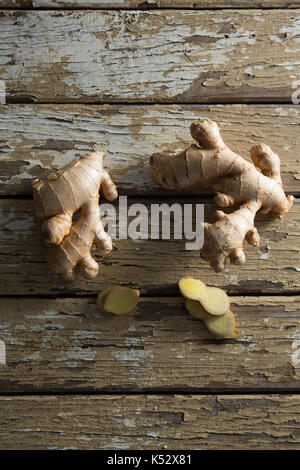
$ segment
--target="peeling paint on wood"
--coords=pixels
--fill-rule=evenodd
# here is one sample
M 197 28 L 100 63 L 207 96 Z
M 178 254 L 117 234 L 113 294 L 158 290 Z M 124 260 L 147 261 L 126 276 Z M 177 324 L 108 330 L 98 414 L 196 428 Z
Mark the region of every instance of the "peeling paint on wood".
M 101 315 L 96 308 L 96 299 L 2 299 L 0 317 L 0 340 L 6 343 L 6 365 L 0 365 L 0 393 L 20 392 L 99 391 L 153 391 L 166 390 L 170 391 L 223 390 L 298 390 L 300 385 L 300 296 L 284 297 L 231 297 L 232 310 L 236 315 L 239 336 L 237 340 L 217 340 L 208 331 L 202 322 L 191 317 L 186 310 L 183 298 L 142 298 L 135 312 L 125 316 Z
M 299 416 L 300 395 L 273 395 L 266 396 L 258 395 L 233 396 L 215 395 L 205 396 L 159 395 L 105 396 L 0 397 L 0 431 L 1 435 L 0 448 L 16 450 L 23 449 L 96 449 L 117 450 L 126 449 L 143 450 L 147 449 L 190 450 L 204 449 L 241 450 L 300 450 Z
M 221 128 L 224 139 L 232 149 L 249 159 L 249 151 L 251 146 L 262 141 L 269 144 L 279 155 L 281 160 L 281 169 L 285 191 L 300 196 L 300 178 L 298 149 L 300 148 L 300 106 L 284 106 L 280 105 L 260 106 L 255 105 L 209 106 L 202 105 L 166 106 L 128 106 L 106 105 L 102 106 L 70 105 L 9 105 L 0 107 L 0 131 L 2 135 L 0 142 L 0 194 L 31 194 L 32 178 L 43 177 L 48 170 L 64 166 L 73 159 L 95 149 L 104 150 L 106 154 L 105 162 L 118 188 L 120 194 L 135 195 L 171 195 L 169 191 L 163 190 L 154 182 L 149 164 L 149 157 L 156 151 L 176 151 L 184 148 L 192 142 L 189 132 L 189 126 L 193 120 L 209 118 L 218 122 Z M 185 193 L 200 192 L 198 188 Z
M 100 273 L 94 281 L 87 281 L 80 279 L 71 283 L 66 282 L 49 272 L 46 262 L 46 251 L 43 245 L 40 221 L 34 221 L 33 204 L 32 200 L 0 200 L 0 234 L 1 240 L 0 291 L 6 294 L 44 294 L 48 295 L 94 293 L 106 284 L 125 284 L 136 285 L 145 293 L 164 295 L 177 293 L 177 282 L 180 277 L 186 275 L 203 278 L 210 284 L 226 288 L 232 293 L 265 292 L 279 293 L 299 290 L 299 248 L 299 204 L 295 203 L 293 207 L 284 219 L 274 221 L 267 215 L 258 215 L 256 226 L 261 237 L 260 252 L 268 251 L 269 256 L 265 259 L 261 259 L 261 253 L 245 244 L 246 262 L 243 266 L 228 266 L 224 273 L 216 273 L 199 257 L 199 251 L 185 251 L 185 240 L 142 240 L 142 250 L 136 250 L 141 247 L 133 240 L 116 240 L 113 252 L 105 257 L 95 255 L 100 264 Z M 205 217 L 208 222 L 214 220 L 215 205 L 205 204 Z M 169 202 L 187 203 L 202 203 L 202 199 L 181 199 L 177 197 Z M 128 200 L 128 204 L 135 202 L 144 203 L 149 206 L 149 200 Z M 153 199 L 152 203 L 159 203 L 163 201 Z
M 0 194 L 11 195 L 30 194 L 32 180 L 95 148 L 105 149 L 107 156 L 106 162 L 121 194 L 151 196 L 166 195 L 153 181 L 148 163 L 149 156 L 158 149 L 174 151 L 191 142 L 187 128 L 194 118 L 209 118 L 220 122 L 226 142 L 245 157 L 253 143 L 264 141 L 280 154 L 285 190 L 299 196 L 299 111 L 297 106 L 230 106 L 160 105 L 151 106 L 83 105 L 78 103 L 125 102 L 291 102 L 292 82 L 299 80 L 299 11 L 122 11 L 85 11 L 1 11 L 0 78 L 6 81 L 9 101 L 77 102 L 73 105 L 9 105 L 0 107 L 0 130 L 5 137 L 0 142 Z M 0 343 L 5 344 L 6 361 L 0 361 L 0 392 L 126 392 L 167 391 L 178 395 L 37 396 L 0 398 L 0 449 L 19 449 L 300 449 L 298 395 L 269 395 L 273 391 L 299 391 L 300 361 L 299 296 L 259 296 L 230 297 L 240 335 L 238 339 L 219 341 L 212 337 L 203 324 L 187 314 L 182 297 L 143 297 L 136 311 L 125 317 L 102 316 L 96 309 L 95 298 L 23 299 L 2 299 L 0 315 Z M 139 286 L 144 294 L 177 295 L 177 280 L 184 274 L 200 277 L 233 293 L 299 293 L 299 213 L 297 205 L 283 221 L 274 222 L 267 216 L 259 216 L 257 225 L 262 237 L 260 248 L 246 249 L 247 265 L 215 275 L 196 252 L 186 252 L 181 241 L 144 241 L 142 248 L 132 241 L 119 241 L 111 257 L 99 258 L 102 269 L 96 281 L 67 284 L 48 272 L 40 231 L 40 223 L 33 220 L 32 201 L 0 200 L 0 234 L 1 240 L 0 291 L 1 295 L 42 294 L 50 296 L 95 293 L 108 282 Z M 0 0 L 0 7 L 43 8 L 130 8 L 147 9 L 164 7 L 211 8 L 213 3 L 203 0 L 118 0 L 110 2 L 103 0 Z M 254 0 L 250 7 L 300 7 L 299 0 Z M 235 392 L 240 391 L 262 392 L 266 395 L 242 395 L 179 396 L 180 392 Z M 215 8 L 248 8 L 247 0 L 216 0 Z M 215 208 L 207 204 L 207 218 L 211 219 Z M 192 202 L 175 195 L 174 202 Z
M 201 8 L 243 8 L 247 9 L 252 8 L 296 8 L 300 6 L 299 0 L 223 0 L 214 0 L 213 5 L 211 0 L 122 0 L 60 0 L 0 0 L 0 7 L 45 8 L 108 8 L 134 8 L 143 10 L 161 8 L 190 8 L 194 9 Z
M 54 102 L 137 101 L 164 102 L 230 102 L 234 100 L 254 102 L 265 101 L 272 102 L 291 101 L 292 82 L 300 78 L 299 67 L 299 10 L 237 10 L 209 11 L 154 11 L 17 11 L 2 12 L 0 39 L 2 46 L 0 53 L 0 78 L 6 81 L 7 100 L 22 101 L 26 100 Z M 18 46 L 22 39 L 22 47 Z
M 213 5 L 211 0 L 122 0 L 61 0 L 0 0 L 0 7 L 45 8 L 107 8 L 133 8 L 146 10 L 148 9 L 171 8 L 190 8 L 194 9 L 201 8 L 243 8 L 247 9 L 252 8 L 296 8 L 300 6 L 299 0 L 222 0 L 214 0 Z

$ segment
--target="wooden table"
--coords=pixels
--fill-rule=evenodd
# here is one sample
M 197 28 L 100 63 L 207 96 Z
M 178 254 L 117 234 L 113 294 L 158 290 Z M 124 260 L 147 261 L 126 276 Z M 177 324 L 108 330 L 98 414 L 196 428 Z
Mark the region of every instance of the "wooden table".
M 0 365 L 0 449 L 299 449 L 300 383 L 300 292 L 299 265 L 300 215 L 297 203 L 283 221 L 271 221 L 268 216 L 257 216 L 257 225 L 261 238 L 260 248 L 246 248 L 247 263 L 241 267 L 228 267 L 224 274 L 215 274 L 200 258 L 198 252 L 184 251 L 184 240 L 150 241 L 116 240 L 114 252 L 106 258 L 97 257 L 102 267 L 97 280 L 67 283 L 48 272 L 39 224 L 34 220 L 31 181 L 95 148 L 106 150 L 106 163 L 121 195 L 127 195 L 130 202 L 205 202 L 206 219 L 212 218 L 215 209 L 210 194 L 189 192 L 179 195 L 162 190 L 153 182 L 147 159 L 154 151 L 182 148 L 190 141 L 189 126 L 194 118 L 216 119 L 229 146 L 248 158 L 250 146 L 263 140 L 281 155 L 284 187 L 289 194 L 300 196 L 300 157 L 299 106 L 292 104 L 293 83 L 300 79 L 300 0 L 252 1 L 245 1 L 166 0 L 142 2 L 135 0 L 70 0 L 1 0 L 0 79 L 6 82 L 7 104 L 0 107 L 1 276 L 0 340 L 6 344 L 6 364 Z M 187 315 L 176 285 L 182 275 L 196 276 L 229 291 L 240 334 L 237 340 L 216 341 L 201 323 Z M 140 287 L 143 296 L 135 313 L 118 318 L 99 315 L 95 304 L 96 294 L 103 286 L 113 283 Z

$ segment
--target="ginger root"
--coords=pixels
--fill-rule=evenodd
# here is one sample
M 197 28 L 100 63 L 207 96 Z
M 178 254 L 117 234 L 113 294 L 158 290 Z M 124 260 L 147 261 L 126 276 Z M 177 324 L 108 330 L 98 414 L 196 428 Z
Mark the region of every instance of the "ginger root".
M 103 161 L 104 153 L 95 152 L 86 155 L 57 171 L 50 174 L 45 181 L 33 180 L 33 190 L 36 213 L 38 218 L 44 219 L 42 230 L 45 234 L 46 242 L 49 246 L 48 261 L 51 270 L 68 280 L 73 280 L 77 269 L 82 276 L 88 279 L 94 278 L 98 273 L 99 266 L 91 254 L 91 249 L 94 242 L 100 253 L 109 253 L 112 249 L 112 240 L 104 230 L 101 221 L 99 203 L 99 191 L 101 186 L 106 199 L 113 200 L 118 197 L 116 188 L 109 175 L 103 168 Z M 72 226 L 73 214 L 80 209 L 80 219 Z
M 100 311 L 104 313 L 111 313 L 119 315 L 126 314 L 134 310 L 139 300 L 140 294 L 139 290 L 127 287 L 117 286 L 107 286 L 98 294 L 97 301 L 97 305 Z
M 224 314 L 220 316 L 216 316 L 212 315 L 206 311 L 202 305 L 197 301 L 189 299 L 186 299 L 185 305 L 190 314 L 194 317 L 202 320 L 205 324 L 208 330 L 215 336 L 219 338 L 236 338 L 238 335 L 235 325 L 235 318 L 230 309 Z
M 212 315 L 217 316 L 221 316 L 225 314 L 229 310 L 230 306 L 230 302 L 228 297 L 226 293 L 221 289 L 214 287 L 210 287 L 205 285 L 202 281 L 188 277 L 183 277 L 179 282 L 179 288 L 182 295 L 187 298 L 196 301 L 200 302 L 205 309 Z
M 251 246 L 259 246 L 259 236 L 254 225 L 254 219 L 257 211 L 264 213 L 269 213 L 278 218 L 282 218 L 289 210 L 293 203 L 294 197 L 286 196 L 283 190 L 280 172 L 280 159 L 266 144 L 255 145 L 249 152 L 254 165 L 246 161 L 240 156 L 229 149 L 223 141 L 217 124 L 212 121 L 206 120 L 193 122 L 190 127 L 191 135 L 197 142 L 178 154 L 173 155 L 169 153 L 155 153 L 150 159 L 150 164 L 156 181 L 165 188 L 175 190 L 183 190 L 197 184 L 203 188 L 211 187 L 216 193 L 215 202 L 220 207 L 227 207 L 237 204 L 239 208 L 230 214 L 226 214 L 220 210 L 216 212 L 217 220 L 214 224 L 204 223 L 205 235 L 204 243 L 201 253 L 202 258 L 209 262 L 212 267 L 218 273 L 225 269 L 226 261 L 229 257 L 231 263 L 239 265 L 245 263 L 245 255 L 243 249 L 243 243 L 245 239 Z

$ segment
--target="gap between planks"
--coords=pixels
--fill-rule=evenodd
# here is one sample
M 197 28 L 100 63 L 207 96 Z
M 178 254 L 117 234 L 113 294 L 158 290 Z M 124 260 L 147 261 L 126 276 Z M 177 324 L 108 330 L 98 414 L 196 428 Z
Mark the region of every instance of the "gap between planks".
M 114 397 L 122 395 L 130 397 L 131 396 L 172 396 L 178 394 L 189 397 L 188 396 L 192 395 L 196 397 L 210 396 L 214 396 L 217 394 L 221 394 L 228 397 L 233 396 L 252 396 L 259 395 L 266 396 L 275 394 L 279 396 L 300 395 L 300 389 L 291 389 L 287 390 L 275 388 L 270 388 L 266 390 L 259 388 L 251 387 L 253 388 L 233 389 L 227 389 L 217 388 L 213 390 L 209 389 L 201 388 L 201 390 L 192 387 L 187 390 L 177 389 L 164 390 L 156 389 L 148 389 L 132 391 L 125 391 L 121 387 L 119 390 L 105 391 L 83 391 L 74 390 L 48 391 L 32 391 L 28 392 L 24 391 L 20 392 L 0 392 L 0 397 L 55 397 L 59 396 L 88 397 L 100 397 L 110 396 Z
M 62 299 L 66 300 L 79 299 L 83 298 L 86 299 L 96 299 L 98 293 L 92 294 L 87 293 L 77 294 L 72 292 L 65 294 L 27 294 L 0 294 L 0 299 L 21 299 Z M 279 292 L 270 292 L 252 291 L 246 292 L 248 291 L 234 293 L 232 292 L 227 292 L 228 297 L 272 297 L 276 296 L 285 297 L 297 296 L 300 295 L 300 290 L 290 290 L 292 291 Z M 153 299 L 162 296 L 162 293 L 154 293 L 150 292 L 145 295 L 140 295 L 140 300 Z M 167 292 L 163 294 L 164 298 L 172 299 L 183 298 Z
M 186 106 L 229 106 L 233 105 L 262 106 L 268 106 L 293 105 L 291 100 L 272 101 L 268 100 L 248 101 L 247 98 L 225 100 L 221 100 L 214 102 L 192 101 L 183 102 L 169 101 L 112 101 L 98 100 L 92 101 L 57 101 L 59 102 L 51 101 L 40 101 L 23 98 L 22 100 L 15 99 L 8 96 L 5 105 L 37 105 L 35 106 L 44 105 L 73 105 L 96 106 L 126 106 L 130 107 L 145 106 Z

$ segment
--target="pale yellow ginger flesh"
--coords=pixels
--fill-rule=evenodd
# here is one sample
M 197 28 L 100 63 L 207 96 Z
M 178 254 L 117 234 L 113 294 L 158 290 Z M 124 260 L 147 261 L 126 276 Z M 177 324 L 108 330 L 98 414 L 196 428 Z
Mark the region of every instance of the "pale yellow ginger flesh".
M 187 298 L 193 300 L 200 302 L 207 311 L 211 314 L 216 316 L 223 315 L 229 310 L 230 306 L 230 302 L 226 292 L 221 289 L 214 287 L 206 286 L 202 281 L 188 277 L 183 277 L 179 282 L 179 288 L 182 295 Z
M 77 271 L 84 277 L 88 279 L 95 278 L 100 267 L 90 253 L 94 242 L 100 253 L 109 253 L 112 249 L 112 243 L 111 239 L 102 226 L 100 215 L 99 200 L 100 186 L 106 199 L 113 200 L 118 197 L 116 188 L 109 175 L 103 168 L 103 161 L 104 153 L 96 152 L 86 155 L 50 175 L 44 181 L 38 180 L 33 181 L 33 190 L 35 206 L 37 217 L 44 220 L 42 230 L 45 235 L 46 243 L 50 246 L 48 254 L 48 263 L 51 270 L 69 281 L 75 277 Z M 80 209 L 80 218 L 73 226 L 72 222 L 73 214 Z
M 204 188 L 210 187 L 216 192 L 215 201 L 220 208 L 238 205 L 238 209 L 229 214 L 219 210 L 216 214 L 217 221 L 213 224 L 205 223 L 205 232 L 204 245 L 201 251 L 202 258 L 209 262 L 213 269 L 217 272 L 223 271 L 228 258 L 233 264 L 241 265 L 246 261 L 242 243 L 246 240 L 251 246 L 259 246 L 259 236 L 254 224 L 255 212 L 270 213 L 276 217 L 281 218 L 288 212 L 294 200 L 293 196 L 286 196 L 283 189 L 280 172 L 280 158 L 265 144 L 258 144 L 251 149 L 250 154 L 253 164 L 249 163 L 240 156 L 232 151 L 223 141 L 217 124 L 212 121 L 207 120 L 193 122 L 190 129 L 192 136 L 197 142 L 178 154 L 158 153 L 152 155 L 150 162 L 155 180 L 166 189 L 177 190 L 184 190 L 194 185 Z
M 139 300 L 140 294 L 139 290 L 127 287 L 117 286 L 113 286 L 112 288 L 108 288 L 107 292 L 103 294 L 103 298 L 99 302 L 101 306 L 103 301 L 103 311 L 119 315 L 126 314 L 130 312 L 135 309 L 137 304 Z
M 109 293 L 112 288 L 117 287 L 113 285 L 112 285 L 104 287 L 100 292 L 99 292 L 96 303 L 99 310 L 103 313 L 107 313 L 104 308 L 104 304 L 108 293 Z
M 212 334 L 218 338 L 236 338 L 238 335 L 238 331 L 236 330 L 234 314 L 229 310 L 223 315 L 219 316 L 215 316 L 208 313 L 198 301 L 189 299 L 186 299 L 185 305 L 190 314 L 194 317 L 202 320 L 205 324 L 207 328 Z

